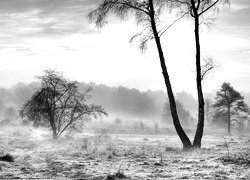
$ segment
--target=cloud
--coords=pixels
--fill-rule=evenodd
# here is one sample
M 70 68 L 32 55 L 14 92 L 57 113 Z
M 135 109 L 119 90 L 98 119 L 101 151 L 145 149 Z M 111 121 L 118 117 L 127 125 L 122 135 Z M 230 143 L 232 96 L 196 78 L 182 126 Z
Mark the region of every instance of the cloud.
M 224 13 L 220 19 L 222 20 L 220 21 L 223 25 L 225 27 L 231 29 L 235 28 L 240 30 L 240 29 L 244 30 L 244 28 L 248 28 L 249 30 L 250 24 L 250 20 L 249 22 L 250 14 L 250 1 L 248 0 L 240 0 L 242 1 L 235 0 L 231 0 L 231 7 L 229 12 Z
M 55 40 L 59 40 L 71 35 L 78 34 L 90 34 L 96 31 L 88 21 L 87 15 L 93 7 L 97 4 L 99 0 L 26 0 L 0 0 L 0 46 L 2 50 L 1 52 L 10 53 L 16 52 L 17 53 L 27 53 L 27 55 L 33 54 L 31 55 L 37 54 L 32 47 L 33 40 L 38 40 L 37 43 L 41 40 L 48 39 L 47 43 L 54 39 Z
M 246 51 L 241 52 L 245 54 L 250 54 L 250 50 L 248 50 Z
M 35 9 L 39 9 L 46 14 L 47 14 L 55 12 L 59 12 L 77 9 L 78 8 L 85 9 L 85 10 L 94 5 L 99 1 L 95 0 L 90 0 L 92 1 L 86 0 L 1 0 L 0 3 L 0 7 L 1 13 L 11 14 L 16 13 L 22 13 Z
M 10 0 L 1 0 L 0 3 L 0 27 L 1 25 L 0 34 L 6 37 L 4 38 L 10 40 L 14 42 L 23 38 L 30 38 L 46 36 L 61 36 L 70 34 L 81 33 L 89 33 L 93 30 L 88 22 L 87 15 L 90 10 L 97 1 L 79 0 Z

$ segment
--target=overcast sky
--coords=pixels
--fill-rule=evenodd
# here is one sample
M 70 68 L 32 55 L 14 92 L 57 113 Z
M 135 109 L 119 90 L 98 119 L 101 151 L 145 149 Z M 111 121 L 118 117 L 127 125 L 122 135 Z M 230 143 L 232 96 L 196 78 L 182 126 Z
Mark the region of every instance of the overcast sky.
M 112 86 L 117 86 L 121 85 L 142 90 L 166 90 L 164 84 L 157 52 L 154 42 L 150 42 L 147 52 L 141 55 L 137 43 L 129 44 L 130 37 L 141 29 L 134 25 L 133 21 L 126 22 L 114 21 L 100 30 L 96 29 L 95 25 L 88 22 L 87 15 L 91 9 L 95 8 L 97 0 L 0 0 L 0 86 L 9 87 L 19 82 L 29 83 L 35 81 L 34 77 L 43 74 L 43 70 L 54 69 L 63 72 L 65 76 L 73 80 L 106 84 Z M 218 88 L 225 82 L 229 82 L 239 91 L 250 92 L 250 0 L 231 0 L 231 8 L 229 12 L 220 13 L 212 30 L 202 29 L 201 46 L 203 56 L 212 56 L 221 66 L 206 78 L 203 84 L 205 93 Z M 190 20 L 181 20 L 162 36 L 162 42 L 171 81 L 175 92 L 185 91 L 196 94 L 195 75 L 195 53 L 193 28 Z

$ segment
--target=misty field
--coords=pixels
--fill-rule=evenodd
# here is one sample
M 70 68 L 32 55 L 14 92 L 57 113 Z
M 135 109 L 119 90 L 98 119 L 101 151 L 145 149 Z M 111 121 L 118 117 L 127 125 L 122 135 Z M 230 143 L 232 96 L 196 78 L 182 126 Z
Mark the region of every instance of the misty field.
M 249 136 L 240 135 L 228 136 L 223 136 L 223 133 L 204 134 L 202 148 L 186 151 L 182 150 L 180 141 L 175 133 L 168 132 L 151 135 L 147 134 L 119 134 L 108 129 L 102 128 L 83 133 L 68 133 L 57 140 L 52 140 L 52 135 L 50 131 L 46 129 L 18 126 L 0 128 L 0 145 L 1 155 L 9 154 L 14 157 L 14 162 L 10 162 L 0 161 L 0 179 L 87 179 L 97 179 L 95 180 L 107 179 L 166 179 L 250 179 L 250 145 Z

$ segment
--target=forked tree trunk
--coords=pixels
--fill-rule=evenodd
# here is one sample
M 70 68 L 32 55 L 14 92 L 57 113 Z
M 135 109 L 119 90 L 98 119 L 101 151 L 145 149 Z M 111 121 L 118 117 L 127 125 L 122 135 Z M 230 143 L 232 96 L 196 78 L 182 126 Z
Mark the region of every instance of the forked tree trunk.
M 198 12 L 194 10 L 195 26 L 195 33 L 196 51 L 196 78 L 198 97 L 198 102 L 199 106 L 198 109 L 198 120 L 196 132 L 195 137 L 193 143 L 193 147 L 200 148 L 201 146 L 201 142 L 203 134 L 204 122 L 204 104 L 205 106 L 203 94 L 202 88 L 201 65 L 201 52 L 200 48 L 199 29 L 199 15 L 196 13 Z
M 172 115 L 174 127 L 175 127 L 176 131 L 182 142 L 184 150 L 185 149 L 189 149 L 193 146 L 192 145 L 190 140 L 184 131 L 180 123 L 179 118 L 177 113 L 175 100 L 172 89 L 171 84 L 168 73 L 165 63 L 165 60 L 161 45 L 160 38 L 157 31 L 155 19 L 153 3 L 153 0 L 149 0 L 150 11 L 151 25 L 157 47 L 160 60 L 161 67 L 167 90 L 169 100 L 170 104 L 171 115 Z

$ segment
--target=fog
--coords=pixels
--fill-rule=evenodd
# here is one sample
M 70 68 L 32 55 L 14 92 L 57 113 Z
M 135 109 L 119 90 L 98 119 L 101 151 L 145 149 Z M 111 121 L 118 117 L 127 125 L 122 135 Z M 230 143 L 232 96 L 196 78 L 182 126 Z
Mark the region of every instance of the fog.
M 125 87 L 121 86 L 117 87 L 110 87 L 103 84 L 87 83 L 81 82 L 83 83 L 79 83 L 79 89 L 83 90 L 88 87 L 92 87 L 91 98 L 89 103 L 94 103 L 103 106 L 111 117 L 116 117 L 130 119 L 136 119 L 140 121 L 156 121 L 165 123 L 163 118 L 162 120 L 162 116 L 164 104 L 168 102 L 166 92 L 161 90 L 157 91 L 146 90 L 148 91 L 140 91 L 134 88 L 132 89 Z M 31 84 L 20 83 L 15 85 L 7 89 L 2 87 L 0 90 L 0 96 L 1 112 L 0 116 L 2 121 L 8 119 L 11 121 L 17 119 L 19 112 L 20 108 L 25 102 L 29 100 L 34 93 L 40 86 L 39 82 L 29 83 Z M 184 92 L 176 93 L 176 99 L 180 101 L 183 105 L 184 109 L 188 111 L 194 118 L 197 113 L 197 101 L 191 94 Z
M 109 115 L 86 120 L 81 132 L 70 128 L 58 138 L 53 140 L 52 128 L 39 126 L 34 127 L 32 122 L 26 123 L 19 115 L 19 111 L 23 104 L 28 101 L 40 86 L 40 82 L 34 82 L 29 84 L 19 83 L 7 89 L 0 88 L 1 105 L 0 112 L 0 163 L 1 167 L 0 178 L 7 179 L 5 177 L 25 179 L 33 178 L 42 179 L 54 179 L 58 177 L 68 179 L 107 179 L 114 175 L 123 179 L 130 177 L 142 179 L 159 177 L 156 172 L 160 171 L 162 179 L 180 178 L 187 177 L 194 180 L 198 175 L 191 173 L 190 168 L 195 168 L 203 177 L 207 176 L 209 180 L 221 177 L 232 179 L 240 177 L 249 177 L 248 166 L 249 168 L 248 153 L 250 135 L 248 128 L 240 129 L 236 124 L 232 124 L 232 135 L 228 136 L 226 123 L 214 120 L 212 104 L 215 100 L 215 92 L 206 94 L 204 137 L 202 141 L 202 148 L 188 151 L 182 149 L 181 142 L 177 135 L 173 125 L 166 92 L 162 91 L 142 91 L 121 86 L 115 87 L 110 87 L 104 84 L 88 83 L 82 82 L 78 84 L 79 90 L 83 91 L 89 87 L 93 88 L 88 104 L 95 104 L 103 106 Z M 197 100 L 189 93 L 183 91 L 175 94 L 177 109 L 181 123 L 188 136 L 193 138 L 195 134 L 195 129 L 197 122 Z M 249 104 L 250 93 L 243 93 L 246 101 Z M 232 169 L 230 164 L 237 164 L 237 166 Z M 236 156 L 239 151 L 242 156 Z M 167 166 L 168 172 L 164 172 Z
M 78 84 L 80 90 L 83 90 L 89 87 L 92 87 L 91 97 L 88 103 L 92 103 L 103 106 L 109 115 L 108 117 L 99 118 L 99 121 L 105 121 L 109 123 L 115 122 L 119 118 L 123 123 L 138 124 L 141 122 L 149 125 L 153 127 L 157 125 L 169 126 L 169 128 L 173 128 L 171 116 L 166 92 L 161 90 L 157 91 L 153 91 L 149 90 L 145 91 L 141 91 L 135 88 L 131 89 L 123 86 L 111 87 L 104 84 L 97 84 L 93 82 L 86 83 L 82 82 Z M 40 82 L 34 82 L 29 84 L 19 83 L 9 88 L 1 88 L 0 91 L 0 120 L 1 124 L 7 124 L 12 122 L 17 122 L 21 123 L 22 121 L 19 116 L 20 107 L 27 101 L 29 100 L 34 93 L 40 86 Z M 175 97 L 177 101 L 177 109 L 183 125 L 190 129 L 195 129 L 197 121 L 198 110 L 197 99 L 189 93 L 183 91 L 175 94 Z M 212 120 L 211 114 L 213 114 L 212 105 L 214 103 L 215 91 L 205 94 L 205 100 L 208 100 L 207 105 L 209 109 L 209 112 L 205 112 L 206 114 L 205 124 L 208 126 L 212 126 L 216 124 L 216 122 Z M 241 94 L 243 94 L 246 104 L 250 105 L 250 93 L 244 92 Z M 207 131 L 209 128 L 205 128 Z

